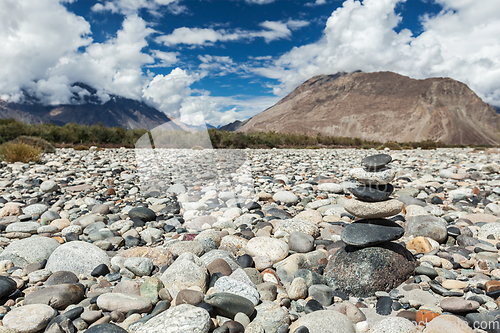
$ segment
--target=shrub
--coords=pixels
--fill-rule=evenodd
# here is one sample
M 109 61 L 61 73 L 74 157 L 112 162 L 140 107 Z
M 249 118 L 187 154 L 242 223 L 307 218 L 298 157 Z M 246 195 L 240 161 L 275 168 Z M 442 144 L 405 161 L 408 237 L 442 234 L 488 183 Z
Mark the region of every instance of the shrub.
M 386 142 L 377 148 L 377 150 L 382 150 L 386 148 L 389 148 L 391 150 L 401 150 L 401 146 L 397 143 L 393 142 Z
M 89 150 L 89 147 L 84 145 L 80 145 L 82 144 L 78 145 L 77 145 L 72 148 L 75 150 Z
M 26 136 L 22 135 L 11 141 L 13 143 L 22 143 L 35 147 L 39 148 L 43 153 L 55 153 L 56 151 L 54 146 L 46 140 L 43 139 L 38 137 L 30 136 Z
M 30 162 L 35 162 L 39 161 L 42 152 L 40 148 L 21 142 L 8 142 L 0 145 L 0 158 L 5 161 L 10 163 L 19 162 L 27 163 Z

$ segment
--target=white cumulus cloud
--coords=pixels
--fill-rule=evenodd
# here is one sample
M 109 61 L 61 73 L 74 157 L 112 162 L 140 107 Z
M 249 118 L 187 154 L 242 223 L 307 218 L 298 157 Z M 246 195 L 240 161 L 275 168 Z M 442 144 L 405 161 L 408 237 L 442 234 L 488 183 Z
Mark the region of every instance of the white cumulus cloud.
M 292 30 L 296 30 L 309 25 L 309 22 L 302 20 L 290 20 L 286 22 L 278 21 L 265 21 L 259 24 L 264 29 L 254 31 L 237 29 L 231 30 L 223 29 L 201 28 L 193 28 L 183 27 L 175 29 L 171 34 L 157 37 L 156 41 L 167 46 L 174 46 L 179 44 L 196 45 L 200 46 L 213 44 L 216 42 L 222 42 L 248 40 L 252 40 L 256 38 L 263 38 L 267 43 L 279 39 L 290 38 L 292 34 Z
M 343 5 L 333 12 L 327 22 L 322 38 L 317 42 L 294 48 L 274 61 L 273 65 L 255 69 L 258 74 L 279 80 L 281 84 L 275 87 L 275 93 L 282 94 L 289 91 L 312 76 L 320 74 L 359 70 L 367 72 L 387 70 L 396 72 L 416 78 L 437 77 L 441 76 L 454 78 L 467 84 L 486 101 L 496 105 L 500 105 L 500 22 L 500 4 L 495 0 L 483 0 L 480 4 L 473 0 L 435 0 L 444 7 L 441 12 L 435 16 L 422 16 L 423 32 L 416 37 L 408 30 L 395 31 L 402 18 L 395 13 L 395 6 L 404 0 L 368 0 L 360 1 L 346 0 Z

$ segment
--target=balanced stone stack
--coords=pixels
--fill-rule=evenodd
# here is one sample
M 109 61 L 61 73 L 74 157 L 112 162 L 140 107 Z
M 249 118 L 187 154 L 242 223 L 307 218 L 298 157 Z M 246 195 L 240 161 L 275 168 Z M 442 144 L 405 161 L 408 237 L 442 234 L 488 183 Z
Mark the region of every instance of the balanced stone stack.
M 403 282 L 414 273 L 415 261 L 412 254 L 399 244 L 392 242 L 404 236 L 404 229 L 394 221 L 386 218 L 396 215 L 402 211 L 403 205 L 400 201 L 389 198 L 394 189 L 390 182 L 395 178 L 395 172 L 387 164 L 392 161 L 391 155 L 379 154 L 366 157 L 361 161 L 363 168 L 356 168 L 351 170 L 350 175 L 360 183 L 358 187 L 349 189 L 355 198 L 346 200 L 344 204 L 345 210 L 356 217 L 361 218 L 345 226 L 341 233 L 341 239 L 347 245 L 337 251 L 326 268 L 325 275 L 330 286 L 356 296 L 371 296 L 377 291 L 389 291 Z

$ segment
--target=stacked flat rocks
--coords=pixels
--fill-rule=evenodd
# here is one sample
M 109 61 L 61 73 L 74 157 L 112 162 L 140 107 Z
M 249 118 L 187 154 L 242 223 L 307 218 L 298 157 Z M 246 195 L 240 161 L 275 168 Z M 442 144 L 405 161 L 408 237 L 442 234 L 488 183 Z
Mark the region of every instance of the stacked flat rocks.
M 399 244 L 391 242 L 397 240 L 403 236 L 405 231 L 399 224 L 387 218 L 396 215 L 402 211 L 404 205 L 400 201 L 389 198 L 395 188 L 388 182 L 394 180 L 395 172 L 386 165 L 392 161 L 391 155 L 379 154 L 366 157 L 361 161 L 363 168 L 356 168 L 351 170 L 350 175 L 361 184 L 355 188 L 349 189 L 355 198 L 344 201 L 344 209 L 349 213 L 360 219 L 345 226 L 341 233 L 341 239 L 347 245 L 337 251 L 327 267 L 325 275 L 330 286 L 356 296 L 371 296 L 377 291 L 389 291 L 403 282 L 413 274 L 415 267 L 415 261 L 411 253 Z

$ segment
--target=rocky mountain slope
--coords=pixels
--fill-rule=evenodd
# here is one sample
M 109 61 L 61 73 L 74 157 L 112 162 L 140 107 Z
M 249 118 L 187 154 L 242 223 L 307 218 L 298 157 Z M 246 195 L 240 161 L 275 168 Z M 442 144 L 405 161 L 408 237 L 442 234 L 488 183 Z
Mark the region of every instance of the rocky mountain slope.
M 10 103 L 0 100 L 0 119 L 13 118 L 28 123 L 54 123 L 58 125 L 62 125 L 73 122 L 84 125 L 90 125 L 100 123 L 107 127 L 120 126 L 129 129 L 143 128 L 147 129 L 151 129 L 160 125 L 168 123 L 174 128 L 178 128 L 179 124 L 174 124 L 170 118 L 163 113 L 154 108 L 149 106 L 142 102 L 118 96 L 112 96 L 110 100 L 105 103 L 100 103 L 95 95 L 95 90 L 85 85 L 79 84 L 90 92 L 90 96 L 86 96 L 85 101 L 75 101 L 78 103 L 66 105 L 47 106 L 43 105 L 32 98 L 26 98 L 27 102 L 21 103 Z
M 316 76 L 306 81 L 275 105 L 251 118 L 237 130 L 242 132 L 273 131 L 284 133 L 303 133 L 311 135 L 321 134 L 334 136 L 357 137 L 367 140 L 409 142 L 429 139 L 450 144 L 500 144 L 500 116 L 493 107 L 483 101 L 470 89 L 464 84 L 449 78 L 434 78 L 418 80 L 390 72 L 379 72 L 371 73 L 355 72 L 350 74 L 342 73 Z

